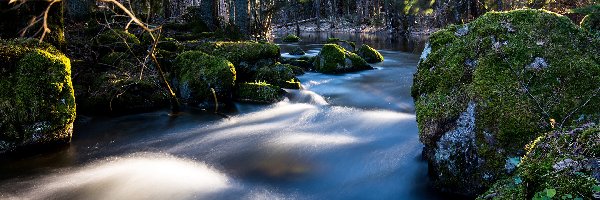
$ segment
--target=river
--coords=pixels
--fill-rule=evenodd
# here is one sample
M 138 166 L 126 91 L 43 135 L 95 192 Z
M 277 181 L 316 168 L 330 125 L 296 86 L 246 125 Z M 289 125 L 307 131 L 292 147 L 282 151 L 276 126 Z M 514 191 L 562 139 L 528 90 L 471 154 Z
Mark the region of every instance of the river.
M 235 104 L 235 108 L 227 112 L 229 118 L 190 108 L 178 117 L 169 117 L 167 110 L 116 117 L 97 117 L 77 116 L 72 145 L 59 151 L 20 159 L 0 159 L 0 199 L 445 199 L 430 188 L 427 176 L 427 163 L 421 159 L 422 144 L 418 141 L 417 129 L 410 89 L 419 56 L 414 49 L 423 44 L 402 44 L 392 45 L 377 36 L 367 36 L 342 33 L 339 37 L 368 43 L 381 50 L 386 61 L 374 65 L 375 70 L 339 75 L 308 73 L 299 77 L 305 90 L 289 90 L 284 101 L 271 105 Z M 283 56 L 289 56 L 286 52 L 298 46 L 303 47 L 310 54 L 317 53 L 322 44 L 315 44 L 332 35 L 306 34 L 301 44 L 281 44 Z

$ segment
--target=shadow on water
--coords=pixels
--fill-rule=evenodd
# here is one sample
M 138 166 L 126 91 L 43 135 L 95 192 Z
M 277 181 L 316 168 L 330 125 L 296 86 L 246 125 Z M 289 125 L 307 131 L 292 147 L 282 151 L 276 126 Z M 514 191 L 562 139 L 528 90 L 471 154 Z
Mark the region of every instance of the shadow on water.
M 378 69 L 342 75 L 328 75 L 309 73 L 299 77 L 305 90 L 289 90 L 284 101 L 271 105 L 236 104 L 229 118 L 197 110 L 188 110 L 176 118 L 169 117 L 167 111 L 156 112 L 109 118 L 78 117 L 71 147 L 61 151 L 15 160 L 0 160 L 0 199 L 17 199 L 418 199 L 449 199 L 449 197 L 432 191 L 427 178 L 427 163 L 421 159 L 422 145 L 419 141 L 410 89 L 418 55 L 384 49 L 385 62 L 373 65 Z M 309 45 L 311 51 L 318 51 L 319 45 Z

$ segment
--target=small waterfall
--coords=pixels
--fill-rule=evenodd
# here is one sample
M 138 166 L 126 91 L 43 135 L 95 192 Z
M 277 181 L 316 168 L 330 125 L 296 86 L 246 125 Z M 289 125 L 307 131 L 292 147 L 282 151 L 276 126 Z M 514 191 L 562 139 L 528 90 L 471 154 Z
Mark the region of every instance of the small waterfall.
M 293 103 L 304 103 L 321 106 L 328 105 L 327 101 L 321 96 L 316 93 L 312 91 L 306 90 L 287 90 L 287 92 L 288 92 L 286 96 L 292 104 Z

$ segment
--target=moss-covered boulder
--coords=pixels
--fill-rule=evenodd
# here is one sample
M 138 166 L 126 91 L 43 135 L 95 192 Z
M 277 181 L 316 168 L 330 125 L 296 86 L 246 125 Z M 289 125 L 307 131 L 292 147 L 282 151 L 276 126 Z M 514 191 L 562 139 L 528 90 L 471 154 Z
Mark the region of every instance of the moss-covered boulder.
M 584 29 L 590 32 L 598 37 L 600 37 L 600 13 L 594 13 L 592 14 L 586 15 L 581 22 L 580 26 Z
M 525 145 L 554 126 L 568 126 L 568 122 L 581 115 L 597 113 L 600 108 L 599 82 L 600 78 L 600 42 L 591 38 L 590 34 L 571 22 L 567 17 L 541 10 L 518 10 L 508 12 L 490 12 L 468 24 L 448 27 L 431 35 L 430 40 L 422 55 L 415 75 L 412 93 L 415 103 L 420 140 L 425 145 L 424 154 L 430 165 L 430 174 L 436 186 L 446 191 L 470 195 L 475 195 L 491 185 L 494 181 L 514 171 L 514 159 L 523 155 Z
M 28 41 L 17 40 L 13 41 L 0 41 L 0 153 L 14 150 L 19 147 L 31 145 L 40 145 L 70 142 L 75 114 L 75 101 L 71 77 L 71 70 L 70 59 L 50 45 L 42 44 L 38 45 L 36 41 Z
M 297 36 L 293 34 L 289 34 L 282 38 L 283 43 L 284 42 L 291 43 L 295 42 L 299 42 L 300 41 L 300 37 Z
M 548 197 L 556 199 L 592 199 L 600 197 L 600 125 L 589 123 L 582 126 L 549 132 L 536 139 L 527 146 L 527 154 L 522 158 L 514 175 L 500 181 L 485 193 L 480 195 L 478 199 L 545 199 L 542 197 Z
M 270 84 L 283 88 L 295 89 L 299 89 L 298 85 L 299 81 L 295 76 L 293 66 L 286 64 L 277 63 L 272 66 L 267 66 L 259 69 L 256 74 L 255 79 L 259 81 L 264 81 Z
M 190 103 L 198 102 L 214 98 L 213 95 L 215 95 L 219 98 L 224 98 L 229 99 L 233 89 L 236 79 L 236 70 L 231 62 L 222 58 L 214 56 L 198 51 L 188 51 L 179 55 L 176 59 L 173 66 L 176 73 L 176 77 L 181 98 L 187 102 Z
M 297 47 L 288 54 L 293 55 L 304 55 L 306 54 L 304 50 L 302 48 L 298 47 Z
M 269 84 L 265 82 L 253 82 L 249 83 L 242 83 L 237 86 L 236 95 L 236 101 L 255 103 L 273 103 L 279 101 L 283 99 L 283 95 L 285 92 L 280 88 L 276 86 Z
M 382 62 L 384 59 L 384 57 L 376 50 L 369 46 L 365 44 L 363 44 L 357 51 L 357 55 L 358 55 L 362 58 L 369 63 L 375 63 Z
M 336 44 L 325 44 L 322 49 L 320 53 L 316 56 L 313 63 L 317 71 L 323 73 L 332 74 L 350 72 L 372 69 L 372 67 L 368 65 L 366 61 L 354 53 L 348 51 Z

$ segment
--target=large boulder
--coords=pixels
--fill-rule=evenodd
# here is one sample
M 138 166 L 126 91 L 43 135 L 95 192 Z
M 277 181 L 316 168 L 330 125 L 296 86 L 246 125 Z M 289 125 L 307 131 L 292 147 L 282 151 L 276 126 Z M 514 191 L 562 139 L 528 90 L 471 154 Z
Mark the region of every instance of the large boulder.
M 588 123 L 583 125 L 550 132 L 539 137 L 527 146 L 527 154 L 522 158 L 514 175 L 500 181 L 484 194 L 480 195 L 478 199 L 533 199 L 542 199 L 546 197 L 560 199 L 592 199 L 600 197 L 600 126 L 593 123 Z
M 182 99 L 189 103 L 195 103 L 214 98 L 213 94 L 220 98 L 230 99 L 231 95 L 236 79 L 236 70 L 231 62 L 222 58 L 209 55 L 199 51 L 188 51 L 179 55 L 176 59 L 173 67 L 176 73 L 176 77 L 180 94 Z
M 372 69 L 372 67 L 368 65 L 366 61 L 354 53 L 351 52 L 336 44 L 325 44 L 322 49 L 320 53 L 316 56 L 313 63 L 317 71 L 323 73 L 332 74 L 350 72 Z
M 71 70 L 70 59 L 50 45 L 44 44 L 38 44 L 38 41 L 31 41 L 16 40 L 12 41 L 0 41 L 0 153 L 11 151 L 23 146 L 56 144 L 61 143 L 69 143 L 71 138 L 73 125 L 75 118 L 75 101 L 71 78 Z
M 579 116 L 598 113 L 600 109 L 600 47 L 600 43 L 564 16 L 541 10 L 517 10 L 508 12 L 490 12 L 468 24 L 450 26 L 431 35 L 429 43 L 424 51 L 415 74 L 412 95 L 415 101 L 420 140 L 425 145 L 424 154 L 429 163 L 430 175 L 437 187 L 445 191 L 469 195 L 475 195 L 491 185 L 496 180 L 514 171 L 514 160 L 524 154 L 525 145 L 553 127 L 568 126 L 570 121 Z

